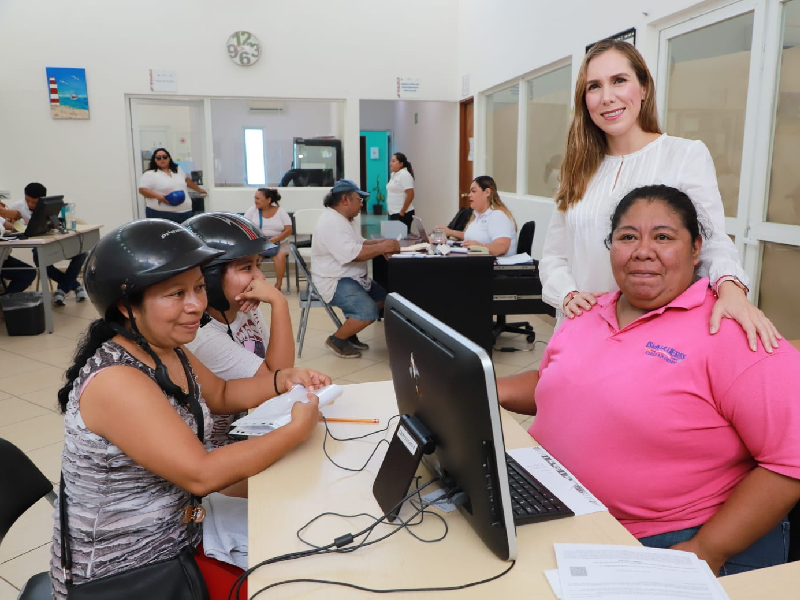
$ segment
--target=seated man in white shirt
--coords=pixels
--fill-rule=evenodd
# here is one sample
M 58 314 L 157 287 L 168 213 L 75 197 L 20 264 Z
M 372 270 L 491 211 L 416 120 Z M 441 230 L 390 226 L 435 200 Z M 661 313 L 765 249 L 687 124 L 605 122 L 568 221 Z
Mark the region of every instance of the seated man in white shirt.
M 316 225 L 312 238 L 311 270 L 313 281 L 324 301 L 341 309 L 346 319 L 341 328 L 328 338 L 325 345 L 338 356 L 344 358 L 359 358 L 362 350 L 368 349 L 368 345 L 358 340 L 357 334 L 377 319 L 387 293 L 382 287 L 367 277 L 367 261 L 382 254 L 400 251 L 398 240 L 365 240 L 360 234 L 354 219 L 360 213 L 362 200 L 370 195 L 362 191 L 351 180 L 338 180 L 323 201 L 326 209 Z
M 78 276 L 86 258 L 87 253 L 81 253 L 71 258 L 66 271 L 62 271 L 52 265 L 48 266 L 46 270 L 49 278 L 56 282 L 58 287 L 53 293 L 52 297 L 54 306 L 64 306 L 67 293 L 74 291 L 78 302 L 83 302 L 88 298 L 88 294 L 78 280 Z M 46 187 L 39 183 L 31 182 L 24 189 L 24 199 L 12 203 L 9 208 L 19 213 L 26 224 L 30 219 L 39 199 L 47 194 Z M 38 254 L 35 248 L 33 254 L 35 264 L 38 268 Z

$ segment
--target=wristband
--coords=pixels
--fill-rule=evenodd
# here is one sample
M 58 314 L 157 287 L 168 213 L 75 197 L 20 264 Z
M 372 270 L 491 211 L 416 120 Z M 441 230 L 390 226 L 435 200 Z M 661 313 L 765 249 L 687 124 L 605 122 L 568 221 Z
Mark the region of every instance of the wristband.
M 279 395 L 280 393 L 278 389 L 277 379 L 278 375 L 278 374 L 281 370 L 282 369 L 277 369 L 274 373 L 274 386 L 276 395 Z
M 721 284 L 727 281 L 731 281 L 738 287 L 747 295 L 749 291 L 749 289 L 733 275 L 726 275 L 719 278 L 712 286 L 712 291 L 715 297 L 719 298 L 719 288 Z

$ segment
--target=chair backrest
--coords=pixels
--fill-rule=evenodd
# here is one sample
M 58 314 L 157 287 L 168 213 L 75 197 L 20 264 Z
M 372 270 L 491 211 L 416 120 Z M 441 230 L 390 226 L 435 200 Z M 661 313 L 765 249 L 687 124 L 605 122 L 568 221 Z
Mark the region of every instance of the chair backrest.
M 301 276 L 305 278 L 307 283 L 305 291 L 298 288 L 298 294 L 301 305 L 307 298 L 309 293 L 311 294 L 313 306 L 323 306 L 321 298 L 314 284 L 305 261 L 294 242 L 290 242 L 289 247 L 290 253 L 294 259 L 298 270 Z
M 472 217 L 473 209 L 469 207 L 466 207 L 459 210 L 448 226 L 449 229 L 460 231 L 464 231 L 470 218 Z
M 7 532 L 18 518 L 34 504 L 53 490 L 53 485 L 38 468 L 22 451 L 9 441 L 0 438 L 0 542 L 4 538 Z
M 532 256 L 532 247 L 535 230 L 535 221 L 527 221 L 521 228 L 518 236 L 517 249 L 517 253 L 527 253 Z
M 313 208 L 311 209 L 303 209 L 295 211 L 293 217 L 294 219 L 295 235 L 312 235 L 317 223 L 317 222 L 325 210 L 324 208 Z

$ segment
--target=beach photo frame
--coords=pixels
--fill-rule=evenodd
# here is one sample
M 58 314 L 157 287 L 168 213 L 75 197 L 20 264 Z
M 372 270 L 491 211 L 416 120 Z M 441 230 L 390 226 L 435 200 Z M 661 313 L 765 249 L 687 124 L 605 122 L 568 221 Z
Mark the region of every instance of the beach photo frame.
M 48 85 L 51 119 L 89 119 L 88 95 L 85 69 L 79 68 L 46 67 L 46 73 Z

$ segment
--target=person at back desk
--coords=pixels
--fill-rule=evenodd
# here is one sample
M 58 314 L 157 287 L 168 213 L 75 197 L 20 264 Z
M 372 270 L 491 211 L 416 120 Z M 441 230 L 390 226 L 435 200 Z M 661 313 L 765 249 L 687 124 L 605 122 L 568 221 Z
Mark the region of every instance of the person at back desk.
M 713 572 L 726 575 L 787 562 L 789 512 L 800 497 L 800 353 L 783 339 L 770 355 L 762 346 L 753 353 L 744 342 L 747 334 L 733 321 L 724 318 L 719 332 L 712 336 L 706 327 L 716 300 L 706 277 L 696 278 L 701 248 L 709 233 L 700 226 L 693 202 L 683 191 L 661 185 L 636 188 L 623 198 L 613 213 L 608 241 L 613 275 L 620 290 L 600 296 L 594 309 L 577 319 L 565 321 L 550 340 L 539 369 L 497 380 L 500 404 L 511 411 L 536 415 L 529 433 L 581 481 L 644 546 L 688 550 L 707 561 Z
M 326 209 L 317 222 L 312 238 L 311 271 L 313 281 L 324 301 L 341 309 L 346 318 L 341 328 L 328 338 L 325 345 L 340 358 L 359 358 L 362 350 L 368 349 L 368 345 L 358 339 L 357 334 L 377 319 L 387 294 L 385 289 L 367 276 L 367 261 L 382 254 L 400 252 L 398 240 L 365 240 L 360 234 L 354 221 L 361 208 L 362 200 L 370 195 L 362 191 L 352 181 L 344 179 L 337 181 L 323 202 Z
M 0 272 L 0 277 L 3 281 L 4 289 L 3 293 L 16 293 L 21 292 L 28 288 L 33 282 L 36 276 L 35 268 L 28 264 L 16 258 L 8 255 L 2 265 L 2 269 Z M 19 219 L 21 215 L 17 210 L 9 209 L 4 203 L 0 202 L 0 228 L 5 231 L 14 231 L 13 222 Z
M 54 306 L 65 306 L 66 296 L 71 292 L 75 292 L 77 302 L 82 302 L 88 299 L 88 294 L 78 280 L 78 276 L 80 272 L 87 255 L 86 253 L 81 253 L 71 258 L 66 271 L 62 271 L 51 264 L 46 270 L 49 278 L 56 282 L 58 289 L 53 292 L 52 299 Z M 11 209 L 19 212 L 23 221 L 27 223 L 30 219 L 35 208 L 40 198 L 46 196 L 47 190 L 41 183 L 33 182 L 27 185 L 24 190 L 24 199 L 15 202 L 10 205 Z M 33 257 L 37 268 L 39 264 L 37 250 L 33 248 Z
M 473 214 L 463 232 L 442 226 L 447 236 L 462 241 L 462 247 L 477 246 L 485 246 L 492 256 L 510 256 L 516 254 L 517 239 L 516 222 L 508 209 L 501 200 L 497 192 L 497 187 L 492 177 L 483 175 L 478 177 L 471 183 L 469 195 L 470 205 L 473 210 Z

